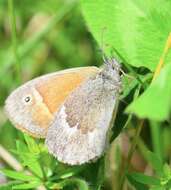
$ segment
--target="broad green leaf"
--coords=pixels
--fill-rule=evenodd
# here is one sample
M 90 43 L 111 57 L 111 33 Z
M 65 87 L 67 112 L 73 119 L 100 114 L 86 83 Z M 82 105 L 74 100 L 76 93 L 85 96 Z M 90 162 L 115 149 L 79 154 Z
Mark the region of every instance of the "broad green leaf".
M 131 173 L 129 174 L 132 178 L 138 182 L 149 185 L 160 185 L 160 180 L 155 178 L 154 177 L 145 175 L 141 173 L 138 173 L 134 172 L 136 173 Z
M 108 46 L 104 48 L 105 53 L 109 54 L 113 48 L 130 64 L 137 67 L 144 66 L 152 70 L 154 70 L 156 67 L 162 54 L 166 41 L 171 30 L 171 1 L 165 0 L 157 0 L 153 1 L 145 0 L 142 1 L 138 0 L 98 0 L 94 1 L 90 0 L 82 0 L 81 2 L 83 14 L 86 21 L 91 32 L 98 43 L 101 47 L 107 44 Z M 171 52 L 168 57 L 167 62 L 171 61 Z
M 41 181 L 33 181 L 33 182 L 21 184 L 13 186 L 12 189 L 18 189 L 16 190 L 23 189 L 32 189 L 37 187 L 41 185 Z
M 138 117 L 143 118 L 147 118 L 155 120 L 160 121 L 167 119 L 169 115 L 171 107 L 171 64 L 167 64 L 162 70 L 160 74 L 157 79 L 153 82 L 152 83 L 146 91 L 138 98 L 127 107 L 126 112 L 133 113 L 135 113 Z
M 37 178 L 33 176 L 29 175 L 25 174 L 27 173 L 22 172 L 18 172 L 6 169 L 3 169 L 1 170 L 3 174 L 10 178 L 11 178 L 23 181 L 28 181 L 37 180 Z

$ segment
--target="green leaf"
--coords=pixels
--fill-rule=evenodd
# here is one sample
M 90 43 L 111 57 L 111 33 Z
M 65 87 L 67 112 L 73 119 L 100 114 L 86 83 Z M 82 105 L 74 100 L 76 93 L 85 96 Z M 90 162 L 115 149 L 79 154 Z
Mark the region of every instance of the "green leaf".
M 20 154 L 20 153 L 27 152 L 28 154 L 28 149 L 26 145 L 27 144 L 25 144 L 21 141 L 17 140 L 16 143 L 17 152 Z M 22 155 L 22 154 L 21 153 L 21 155 Z
M 59 189 L 57 188 L 62 189 L 67 186 L 74 185 L 78 187 L 78 189 L 83 190 L 89 190 L 89 188 L 87 182 L 79 178 L 69 178 L 71 179 L 67 179 L 59 183 L 53 184 L 51 187 L 51 189 L 56 189 L 54 188 Z
M 41 181 L 33 181 L 35 182 L 26 183 L 13 186 L 12 189 L 19 189 L 17 190 L 24 189 L 30 189 L 35 188 L 41 185 Z
M 63 170 L 65 171 L 59 172 L 59 174 L 54 177 L 57 179 L 65 179 L 75 175 L 85 168 L 85 166 L 78 166 L 70 168 Z
M 123 91 L 121 95 L 120 94 L 120 99 L 123 99 L 130 94 L 131 91 L 139 84 L 137 80 L 135 80 L 135 78 L 130 79 L 132 80 L 127 80 L 129 79 L 128 76 L 126 76 L 122 78 L 122 87 Z M 146 76 L 142 75 L 138 75 L 142 82 L 144 83 L 148 80 L 152 78 L 151 72 L 150 74 L 144 75 Z
M 169 165 L 168 164 L 164 164 L 163 169 L 164 176 L 169 179 L 171 179 L 171 169 Z
M 152 83 L 146 91 L 138 98 L 127 107 L 126 112 L 133 113 L 135 113 L 138 117 L 143 118 L 148 118 L 153 120 L 162 121 L 168 118 L 170 112 L 171 106 L 171 64 L 168 64 L 162 69 L 160 74 L 157 79 L 153 82 Z
M 160 186 L 156 186 L 149 189 L 150 190 L 166 190 L 165 187 Z
M 131 91 L 139 84 L 138 81 L 133 79 L 134 80 L 128 80 L 127 76 L 125 77 L 123 77 L 122 80 L 122 87 L 123 91 L 121 95 L 120 94 L 120 99 L 124 99 L 127 95 L 128 96 Z
M 17 181 L 13 181 L 3 184 L 0 185 L 0 190 L 10 190 L 13 188 L 11 187 L 17 184 L 19 184 L 19 182 Z
M 160 180 L 155 178 L 154 177 L 145 175 L 141 173 L 138 173 L 134 172 L 136 173 L 131 173 L 129 174 L 132 178 L 138 182 L 149 185 L 160 185 Z
M 38 161 L 34 160 L 35 161 L 27 160 L 29 161 L 25 161 L 24 164 L 25 166 L 29 166 L 27 167 L 33 172 L 31 173 L 35 174 L 41 178 L 43 178 L 43 174 L 40 164 L 39 165 Z
M 144 66 L 152 70 L 154 70 L 160 59 L 168 36 L 171 31 L 171 1 L 163 0 L 158 0 L 152 1 L 146 0 L 142 1 L 136 0 L 98 0 L 94 1 L 90 0 L 82 0 L 81 2 L 83 14 L 86 21 L 90 30 L 94 37 L 96 39 L 100 46 L 104 46 L 103 42 L 108 45 L 105 49 L 105 53 L 109 54 L 113 48 L 117 50 L 122 57 L 130 64 L 137 67 Z M 166 62 L 170 62 L 171 55 L 170 53 Z
M 150 120 L 150 124 L 151 138 L 154 152 L 160 160 L 163 160 L 163 140 L 161 134 L 162 130 L 160 126 L 160 123 L 159 122 L 151 121 Z
M 31 153 L 40 153 L 40 151 L 39 147 L 36 143 L 35 140 L 26 134 L 24 134 L 24 137 L 27 144 L 28 148 Z
M 3 174 L 10 178 L 11 178 L 23 181 L 28 181 L 37 180 L 37 178 L 33 176 L 29 175 L 27 175 L 23 172 L 18 172 L 6 169 L 3 169 L 1 170 Z
M 148 187 L 146 185 L 136 181 L 135 179 L 134 181 L 134 179 L 128 172 L 127 177 L 127 178 L 132 185 L 138 190 L 148 190 Z
M 35 174 L 41 178 L 43 178 L 43 173 L 40 165 L 38 161 L 39 155 L 38 153 L 29 152 L 29 150 L 27 146 L 22 142 L 21 141 L 17 141 L 16 143 L 17 149 L 17 153 L 22 161 L 24 166 L 28 166 L 31 171 Z M 27 140 L 28 142 L 31 149 L 32 144 L 32 140 L 28 139 Z M 34 142 L 33 145 L 35 148 Z M 34 150 L 33 146 L 32 149 L 33 150 Z
M 146 156 L 148 160 L 148 161 L 152 167 L 159 176 L 162 176 L 163 174 L 163 163 L 162 162 L 156 154 L 150 151 L 148 151 L 146 152 Z

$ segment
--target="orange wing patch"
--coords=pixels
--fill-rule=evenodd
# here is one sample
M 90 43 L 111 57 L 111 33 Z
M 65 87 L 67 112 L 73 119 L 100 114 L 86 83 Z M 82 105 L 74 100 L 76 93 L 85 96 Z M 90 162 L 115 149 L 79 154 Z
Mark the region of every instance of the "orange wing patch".
M 77 87 L 85 80 L 90 77 L 98 73 L 99 71 L 99 69 L 95 67 L 84 67 L 82 68 L 72 69 L 72 71 L 66 70 L 66 72 L 60 73 L 57 72 L 57 74 L 48 78 L 44 81 L 40 83 L 37 83 L 36 88 L 42 97 L 44 102 L 51 113 L 53 114 L 57 111 L 59 107 L 64 101 L 67 96 Z
M 38 103 L 40 104 L 36 104 L 34 105 L 34 109 L 31 110 L 32 116 L 33 121 L 40 127 L 42 128 L 46 128 L 44 129 L 48 128 L 54 117 L 49 111 L 49 110 L 45 104 L 46 103 Z

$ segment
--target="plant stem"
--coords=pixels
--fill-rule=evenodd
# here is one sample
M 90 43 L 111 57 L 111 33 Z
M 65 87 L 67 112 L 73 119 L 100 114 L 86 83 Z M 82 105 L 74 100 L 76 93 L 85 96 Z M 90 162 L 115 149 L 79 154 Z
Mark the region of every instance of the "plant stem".
M 23 169 L 22 165 L 14 158 L 12 154 L 10 154 L 1 144 L 0 147 L 0 158 L 1 158 L 11 167 L 15 170 L 18 171 L 22 171 Z
M 144 120 L 141 120 L 139 126 L 137 128 L 136 133 L 134 138 L 130 149 L 129 150 L 127 159 L 125 167 L 125 170 L 122 176 L 121 175 L 121 179 L 119 185 L 119 190 L 122 190 L 123 185 L 124 185 L 125 178 L 126 174 L 125 176 L 125 171 L 128 171 L 130 166 L 130 162 L 135 149 L 137 144 L 140 133 L 144 123 Z M 158 65 L 157 66 L 153 76 L 152 81 L 153 82 L 159 74 L 164 63 L 164 61 L 170 48 L 171 48 L 171 32 L 168 37 L 166 42 L 165 47 L 162 54 Z
M 16 24 L 15 15 L 14 11 L 13 0 L 8 0 L 8 7 L 9 11 L 10 23 L 11 27 L 12 39 L 12 43 L 14 56 L 16 64 L 16 69 L 17 83 L 21 83 L 21 67 L 20 58 L 18 52 L 17 36 L 16 31 Z
M 97 180 L 97 185 L 96 189 L 99 190 L 100 190 L 102 185 L 104 181 L 105 175 L 105 156 L 101 158 L 99 165 L 98 173 Z
M 141 86 L 139 85 L 136 90 L 134 94 L 133 100 L 136 100 L 134 99 L 138 98 L 140 92 Z M 133 114 L 129 114 L 127 121 L 126 121 L 124 126 L 123 127 L 124 130 L 128 125 L 132 118 Z
M 137 144 L 139 136 L 141 132 L 141 130 L 144 124 L 144 120 L 141 120 L 138 127 L 137 127 L 134 139 L 133 140 L 132 145 L 128 154 L 127 165 L 127 170 L 129 170 L 130 164 L 131 159 Z
M 152 141 L 153 149 L 155 153 L 158 157 L 159 158 L 162 160 L 163 160 L 162 155 L 163 155 L 162 152 L 162 144 L 163 140 L 162 142 L 161 131 L 160 126 L 158 122 L 152 121 L 150 122 L 150 126 Z
M 171 48 L 171 33 L 170 33 L 167 39 L 163 52 L 160 58 L 159 62 L 157 66 L 154 74 L 153 77 L 152 81 L 154 81 L 159 74 L 162 67 L 164 63 L 164 61 L 170 48 Z
M 135 149 L 138 141 L 139 136 L 141 132 L 142 126 L 143 128 L 144 120 L 141 120 L 138 127 L 137 126 L 135 136 L 134 138 L 128 153 L 128 155 L 125 166 L 123 176 L 122 174 L 121 179 L 118 187 L 120 187 L 117 189 L 122 190 L 124 183 L 126 175 L 125 176 L 126 171 L 128 171 L 130 166 L 130 162 Z

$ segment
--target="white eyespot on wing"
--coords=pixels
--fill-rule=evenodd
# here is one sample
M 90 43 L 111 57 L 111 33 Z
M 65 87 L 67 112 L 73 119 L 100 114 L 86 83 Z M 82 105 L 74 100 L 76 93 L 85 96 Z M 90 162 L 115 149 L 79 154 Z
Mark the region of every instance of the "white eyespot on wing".
M 53 123 L 50 127 L 47 134 L 46 141 L 50 154 L 51 153 L 60 161 L 72 165 L 77 165 L 85 163 L 97 158 L 101 156 L 105 149 L 107 141 L 107 134 L 116 104 L 117 90 L 111 90 L 111 85 L 108 89 L 108 83 L 106 89 L 106 85 L 101 77 L 97 77 L 91 80 L 91 79 L 87 81 L 79 87 L 68 96 L 66 100 L 57 113 Z

